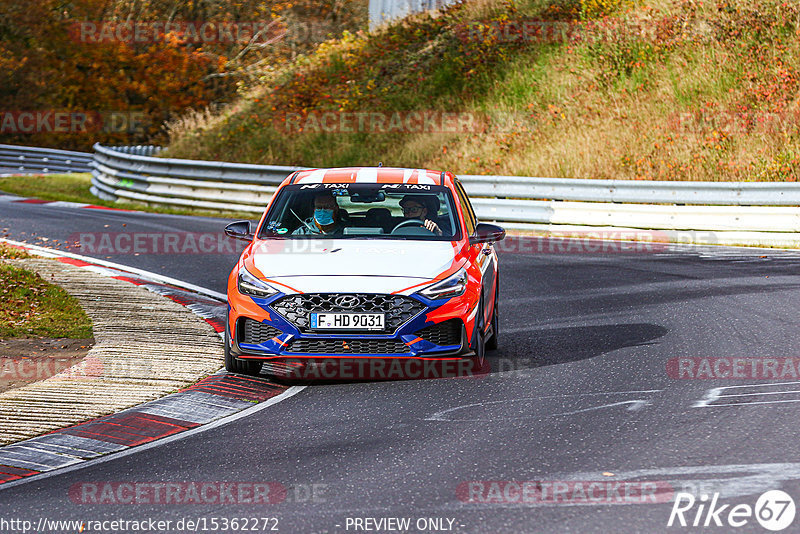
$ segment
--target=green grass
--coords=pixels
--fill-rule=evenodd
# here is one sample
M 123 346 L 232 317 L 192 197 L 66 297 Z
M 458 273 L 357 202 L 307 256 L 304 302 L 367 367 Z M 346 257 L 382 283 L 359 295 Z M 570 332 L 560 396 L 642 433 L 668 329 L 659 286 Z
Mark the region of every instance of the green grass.
M 8 245 L 0 243 L 0 259 L 21 259 L 30 258 L 30 255 L 25 251 L 21 249 Z
M 226 218 L 253 219 L 254 213 L 230 211 L 226 212 L 194 209 L 187 209 L 134 202 L 115 202 L 102 200 L 96 197 L 90 192 L 91 182 L 91 174 L 78 173 L 80 174 L 54 174 L 30 176 L 16 176 L 0 178 L 0 191 L 24 197 L 30 197 L 53 201 L 64 201 L 89 204 L 120 209 L 134 210 L 155 213 Z
M 0 339 L 38 337 L 56 338 L 87 339 L 92 337 L 92 323 L 76 299 L 62 289 L 47 282 L 38 275 L 29 271 L 0 263 Z M 0 258 L 6 254 L 0 245 Z

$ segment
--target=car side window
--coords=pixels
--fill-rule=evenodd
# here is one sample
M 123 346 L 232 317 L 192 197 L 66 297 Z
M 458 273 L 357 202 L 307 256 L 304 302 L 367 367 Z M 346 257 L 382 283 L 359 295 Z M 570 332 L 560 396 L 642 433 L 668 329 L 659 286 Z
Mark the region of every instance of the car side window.
M 459 199 L 464 215 L 468 236 L 474 235 L 477 221 L 474 211 L 460 181 L 456 180 L 455 183 Z

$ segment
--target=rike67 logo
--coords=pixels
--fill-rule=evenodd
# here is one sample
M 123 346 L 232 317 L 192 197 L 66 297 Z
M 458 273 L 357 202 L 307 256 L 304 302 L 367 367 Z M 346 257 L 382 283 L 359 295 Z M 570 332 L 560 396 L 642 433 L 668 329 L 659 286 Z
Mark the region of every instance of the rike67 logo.
M 754 518 L 762 528 L 772 531 L 782 531 L 793 523 L 796 512 L 795 503 L 791 496 L 780 490 L 771 490 L 760 495 L 753 506 L 743 503 L 733 505 L 719 503 L 719 493 L 714 493 L 710 501 L 708 494 L 703 494 L 698 499 L 692 494 L 683 492 L 676 494 L 672 509 L 666 526 L 695 527 L 728 527 L 739 528 L 751 523 Z

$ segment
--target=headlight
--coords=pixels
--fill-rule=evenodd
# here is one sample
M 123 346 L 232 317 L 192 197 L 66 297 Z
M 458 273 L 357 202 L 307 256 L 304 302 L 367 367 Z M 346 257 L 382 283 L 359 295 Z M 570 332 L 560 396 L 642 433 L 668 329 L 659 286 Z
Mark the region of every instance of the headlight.
M 279 292 L 250 273 L 244 268 L 240 270 L 238 278 L 238 289 L 240 293 L 253 296 L 264 298 L 271 296 Z
M 429 299 L 433 300 L 458 296 L 462 295 L 466 291 L 468 277 L 465 267 L 442 281 L 435 283 L 417 293 Z

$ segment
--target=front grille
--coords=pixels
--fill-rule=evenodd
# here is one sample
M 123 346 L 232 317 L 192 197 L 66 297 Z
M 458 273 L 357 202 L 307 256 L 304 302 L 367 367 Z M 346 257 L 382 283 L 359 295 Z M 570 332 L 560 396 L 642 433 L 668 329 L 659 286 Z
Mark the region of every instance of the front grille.
M 450 345 L 461 345 L 462 322 L 456 319 L 453 319 L 431 326 L 425 328 L 416 332 L 416 335 L 424 340 L 441 346 Z
M 384 333 L 392 333 L 403 324 L 425 309 L 425 305 L 417 300 L 406 296 L 377 294 L 358 294 L 333 293 L 329 294 L 311 294 L 287 296 L 270 305 L 288 321 L 296 326 L 302 331 L 308 331 L 310 323 L 310 312 L 340 312 L 385 313 L 385 326 Z M 339 297 L 354 297 L 358 299 L 358 304 L 351 307 L 345 307 L 336 303 Z M 381 331 L 372 331 L 373 334 Z
M 262 323 L 249 318 L 243 318 L 239 324 L 239 343 L 258 344 L 266 342 L 273 338 L 282 334 L 280 330 L 270 325 Z
M 401 354 L 410 352 L 410 348 L 401 341 L 394 339 L 365 339 L 353 340 L 331 339 L 299 339 L 290 345 L 287 352 L 296 353 L 344 354 Z

